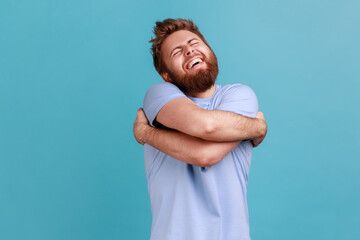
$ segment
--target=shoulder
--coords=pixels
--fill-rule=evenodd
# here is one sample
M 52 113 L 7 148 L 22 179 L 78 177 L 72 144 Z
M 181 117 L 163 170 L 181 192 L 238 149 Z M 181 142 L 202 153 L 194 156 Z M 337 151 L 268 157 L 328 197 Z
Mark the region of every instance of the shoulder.
M 154 85 L 149 88 L 146 94 L 157 92 L 170 91 L 168 90 L 177 91 L 181 92 L 179 88 L 175 85 L 171 83 L 167 82 L 162 82 Z
M 217 109 L 221 110 L 232 111 L 245 116 L 251 117 L 255 117 L 258 110 L 258 101 L 254 91 L 248 86 L 243 84 L 235 84 L 231 85 L 227 85 L 221 88 L 219 93 L 221 97 L 219 98 L 221 99 Z
M 242 84 L 230 84 L 232 85 L 227 85 L 222 88 L 224 88 L 228 91 L 232 92 L 245 93 L 254 93 L 254 92 L 249 86 Z
M 186 97 L 186 95 L 175 85 L 171 83 L 165 82 L 161 82 L 150 87 L 146 93 L 144 99 L 143 104 L 143 108 L 145 113 L 148 118 L 148 119 L 151 124 L 156 117 L 161 108 L 170 101 L 174 99 L 179 98 Z
M 179 97 L 186 97 L 184 93 L 175 85 L 171 83 L 167 82 L 161 82 L 150 87 L 147 91 L 144 98 L 144 102 L 153 101 L 157 99 L 167 98 L 171 98 L 171 99 Z
M 243 99 L 249 99 L 256 98 L 256 94 L 255 93 L 249 86 L 242 84 L 233 84 L 231 85 L 226 85 L 220 89 L 221 92 L 224 97 L 231 97 Z

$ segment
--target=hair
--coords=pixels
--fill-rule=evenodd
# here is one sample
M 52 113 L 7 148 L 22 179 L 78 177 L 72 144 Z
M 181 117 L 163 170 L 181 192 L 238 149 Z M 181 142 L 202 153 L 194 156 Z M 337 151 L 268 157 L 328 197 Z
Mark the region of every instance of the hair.
M 200 32 L 198 28 L 193 22 L 192 20 L 180 19 L 182 18 L 174 19 L 169 18 L 162 21 L 157 21 L 153 31 L 155 38 L 153 38 L 148 42 L 152 43 L 151 52 L 153 59 L 153 63 L 155 68 L 159 74 L 164 72 L 168 72 L 166 66 L 162 59 L 161 52 L 161 47 L 166 38 L 173 33 L 180 30 L 186 30 L 192 32 L 200 37 L 201 40 L 211 49 L 209 45 L 203 36 Z

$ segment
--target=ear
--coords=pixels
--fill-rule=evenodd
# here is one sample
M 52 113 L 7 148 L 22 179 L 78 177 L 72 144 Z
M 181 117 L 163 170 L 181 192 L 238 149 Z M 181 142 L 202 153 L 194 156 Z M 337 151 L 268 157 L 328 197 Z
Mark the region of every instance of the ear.
M 161 76 L 164 81 L 169 82 L 171 83 L 172 81 L 168 73 L 167 72 L 163 72 L 162 74 L 161 72 Z

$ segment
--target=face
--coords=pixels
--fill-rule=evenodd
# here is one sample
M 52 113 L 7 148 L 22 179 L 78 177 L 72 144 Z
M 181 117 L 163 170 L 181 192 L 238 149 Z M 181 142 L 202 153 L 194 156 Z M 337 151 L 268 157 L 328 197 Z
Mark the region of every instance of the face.
M 161 75 L 165 81 L 171 82 L 178 86 L 184 93 L 191 96 L 197 93 L 206 91 L 214 84 L 218 73 L 218 68 L 216 56 L 210 48 L 203 42 L 199 36 L 189 31 L 183 30 L 179 30 L 167 37 L 161 47 L 161 56 L 167 71 Z

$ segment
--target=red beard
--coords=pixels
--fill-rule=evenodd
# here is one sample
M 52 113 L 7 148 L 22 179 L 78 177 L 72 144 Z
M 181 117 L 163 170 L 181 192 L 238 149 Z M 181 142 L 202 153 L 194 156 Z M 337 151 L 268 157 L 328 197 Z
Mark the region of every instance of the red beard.
M 217 59 L 214 53 L 213 54 L 212 50 L 209 58 L 206 58 L 203 54 L 204 61 L 207 65 L 207 69 L 200 69 L 194 74 L 185 73 L 185 75 L 181 75 L 174 72 L 167 71 L 171 79 L 173 84 L 174 84 L 184 93 L 189 96 L 194 96 L 198 93 L 204 92 L 209 89 L 214 85 L 216 78 L 218 74 L 218 68 Z

